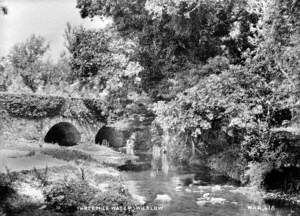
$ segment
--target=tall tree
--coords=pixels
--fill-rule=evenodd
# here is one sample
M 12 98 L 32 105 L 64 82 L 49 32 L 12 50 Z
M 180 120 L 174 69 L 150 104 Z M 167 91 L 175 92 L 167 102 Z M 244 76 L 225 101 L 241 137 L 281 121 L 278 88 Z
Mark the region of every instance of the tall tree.
M 133 1 L 135 0 L 125 1 L 116 0 L 110 1 L 77 0 L 77 6 L 80 10 L 83 17 L 106 16 L 112 16 L 118 31 L 124 36 L 130 37 L 137 36 L 139 44 L 139 49 L 137 55 L 138 60 L 144 69 L 141 74 L 143 89 L 156 99 L 165 99 L 169 97 L 174 85 L 170 80 L 185 71 L 195 67 L 196 65 L 205 63 L 209 58 L 228 53 L 230 61 L 237 62 L 242 52 L 249 48 L 254 48 L 248 41 L 248 37 L 251 36 L 250 25 L 254 24 L 258 21 L 256 15 L 249 12 L 245 9 L 245 2 L 232 0 L 224 1 L 205 1 L 201 0 L 187 1 L 172 0 L 168 1 L 147 0 Z M 234 26 L 238 26 L 240 34 L 234 38 L 229 35 Z

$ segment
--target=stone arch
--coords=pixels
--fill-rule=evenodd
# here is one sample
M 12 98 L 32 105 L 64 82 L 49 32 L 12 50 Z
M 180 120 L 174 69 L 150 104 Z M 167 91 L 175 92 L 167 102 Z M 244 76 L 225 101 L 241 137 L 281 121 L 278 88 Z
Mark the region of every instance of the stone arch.
M 94 143 L 95 137 L 95 135 L 99 129 L 100 128 L 104 125 L 104 123 L 99 121 L 95 124 L 91 124 L 83 122 L 81 122 L 76 119 L 72 118 L 61 117 L 58 117 L 54 118 L 46 118 L 36 122 L 40 125 L 37 127 L 41 128 L 41 138 L 44 138 L 52 126 L 61 122 L 67 122 L 73 125 L 80 133 L 80 142 L 83 143 Z
M 48 143 L 57 143 L 62 146 L 72 146 L 78 144 L 80 141 L 81 137 L 80 133 L 74 125 L 68 122 L 59 122 L 51 127 L 44 138 L 44 141 Z
M 125 144 L 125 137 L 123 131 L 120 131 L 112 127 L 107 126 L 103 126 L 103 127 L 99 129 L 95 137 L 95 144 L 106 145 L 110 147 L 114 147 L 116 148 L 123 147 Z

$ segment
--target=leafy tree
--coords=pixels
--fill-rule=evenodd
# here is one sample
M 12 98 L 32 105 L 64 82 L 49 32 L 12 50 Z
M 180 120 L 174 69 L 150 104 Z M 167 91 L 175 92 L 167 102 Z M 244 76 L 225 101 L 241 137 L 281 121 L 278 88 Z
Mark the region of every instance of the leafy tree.
M 166 130 L 171 131 L 175 134 L 180 134 L 185 137 L 195 137 L 197 147 L 204 150 L 215 149 L 215 146 L 202 146 L 206 131 L 215 130 L 215 123 L 219 124 L 219 130 L 225 131 L 228 136 L 237 136 L 236 131 L 242 139 L 238 139 L 240 156 L 247 161 L 266 162 L 274 164 L 279 167 L 285 164 L 292 164 L 295 153 L 287 153 L 288 142 L 274 138 L 272 131 L 273 127 L 283 126 L 284 120 L 292 119 L 293 107 L 298 98 L 299 74 L 298 68 L 300 60 L 299 41 L 295 36 L 299 36 L 299 28 L 293 24 L 299 15 L 299 6 L 297 11 L 294 6 L 292 11 L 290 6 L 284 2 L 271 1 L 261 10 L 264 10 L 258 37 L 254 41 L 257 47 L 251 52 L 244 52 L 245 60 L 244 65 L 230 65 L 229 61 L 219 69 L 211 63 L 212 70 L 215 74 L 211 73 L 198 79 L 195 84 L 184 91 L 176 95 L 175 99 L 169 102 L 158 102 L 155 107 L 157 119 Z M 193 140 L 185 139 L 186 148 L 191 149 Z M 278 121 L 278 114 L 284 111 L 288 114 Z M 222 146 L 221 151 L 225 150 L 227 146 Z M 287 16 L 282 16 L 283 12 Z
M 77 0 L 77 6 L 81 12 L 82 17 L 107 16 L 113 17 L 117 30 L 124 36 L 132 37 L 133 35 L 138 37 L 139 50 L 137 54 L 139 62 L 144 69 L 141 73 L 141 76 L 143 89 L 156 99 L 170 98 L 169 94 L 172 90 L 173 84 L 168 81 L 178 74 L 190 69 L 201 63 L 205 63 L 208 58 L 228 52 L 231 60 L 235 61 L 245 49 L 254 47 L 248 42 L 248 36 L 254 35 L 250 31 L 250 25 L 257 22 L 256 15 L 245 10 L 245 2 L 235 1 L 184 1 L 172 0 L 163 2 L 154 0 L 130 1 L 105 1 Z M 231 38 L 230 34 L 231 30 L 237 21 L 240 25 L 239 29 L 241 33 L 235 38 Z
M 127 105 L 133 101 L 128 99 L 130 92 L 140 92 L 140 81 L 138 75 L 142 68 L 139 63 L 135 61 L 134 55 L 136 47 L 135 41 L 130 39 L 122 38 L 114 28 L 109 28 L 101 30 L 88 30 L 81 27 L 72 27 L 68 25 L 65 36 L 67 40 L 67 47 L 71 55 L 70 62 L 72 68 L 76 79 L 79 82 L 78 91 L 87 96 L 102 98 L 111 106 L 111 116 L 119 117 L 124 115 Z
M 20 69 L 25 69 L 38 60 L 42 57 L 48 49 L 50 45 L 48 45 L 43 37 L 33 35 L 23 43 L 16 44 L 13 48 L 10 54 L 10 60 L 15 68 Z
M 24 42 L 19 43 L 14 46 L 10 52 L 7 58 L 8 62 L 4 63 L 4 70 L 3 75 L 6 75 L 5 80 L 6 85 L 6 89 L 8 89 L 8 85 L 12 85 L 20 76 L 23 83 L 34 92 L 38 91 L 39 93 L 44 87 L 48 88 L 51 86 L 58 86 L 62 84 L 65 88 L 65 83 L 72 83 L 73 81 L 71 70 L 68 64 L 69 62 L 66 56 L 62 56 L 56 63 L 50 60 L 45 58 L 45 54 L 49 48 L 49 44 L 47 44 L 45 38 L 39 36 L 33 35 Z M 21 83 L 16 85 L 21 86 Z
M 48 50 L 49 46 L 43 37 L 39 36 L 32 35 L 31 37 L 24 42 L 15 45 L 12 49 L 9 55 L 9 59 L 13 67 L 16 71 L 22 78 L 25 85 L 34 91 L 37 89 L 39 79 L 36 78 L 41 75 L 38 73 L 40 65 L 39 62 L 47 50 Z
M 82 27 L 73 29 L 69 24 L 65 35 L 67 39 L 67 47 L 72 56 L 71 61 L 71 65 L 72 69 L 76 72 L 75 76 L 78 78 L 86 78 L 94 76 L 98 74 L 102 68 L 109 64 L 111 59 L 111 56 L 108 50 L 107 43 L 108 38 L 103 31 L 87 30 Z

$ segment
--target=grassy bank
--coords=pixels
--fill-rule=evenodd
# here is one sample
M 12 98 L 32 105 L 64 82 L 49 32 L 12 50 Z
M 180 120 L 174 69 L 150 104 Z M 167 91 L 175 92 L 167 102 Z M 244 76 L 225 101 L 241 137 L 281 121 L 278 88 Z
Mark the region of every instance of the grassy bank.
M 109 215 L 130 215 L 135 214 L 133 210 L 124 209 L 112 211 L 110 208 L 131 206 L 138 203 L 131 196 L 123 183 L 122 174 L 115 169 L 105 164 L 122 164 L 129 159 L 126 155 L 121 154 L 103 146 L 92 145 L 81 145 L 69 148 L 65 148 L 55 145 L 50 145 L 36 141 L 16 140 L 5 140 L 1 145 L 0 156 L 1 154 L 0 195 L 0 215 Z M 97 207 L 99 210 L 88 209 L 85 207 Z

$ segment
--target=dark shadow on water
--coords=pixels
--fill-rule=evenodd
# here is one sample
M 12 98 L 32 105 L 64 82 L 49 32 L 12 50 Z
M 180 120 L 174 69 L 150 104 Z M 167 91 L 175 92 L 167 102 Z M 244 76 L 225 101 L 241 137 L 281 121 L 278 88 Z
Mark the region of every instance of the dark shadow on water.
M 151 169 L 151 164 L 147 163 L 139 162 L 133 162 L 132 160 L 128 160 L 122 165 L 117 167 L 118 170 L 121 171 L 126 171 L 139 172 L 149 170 Z

